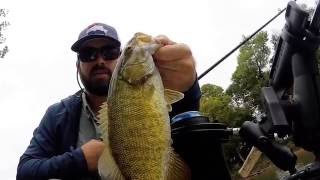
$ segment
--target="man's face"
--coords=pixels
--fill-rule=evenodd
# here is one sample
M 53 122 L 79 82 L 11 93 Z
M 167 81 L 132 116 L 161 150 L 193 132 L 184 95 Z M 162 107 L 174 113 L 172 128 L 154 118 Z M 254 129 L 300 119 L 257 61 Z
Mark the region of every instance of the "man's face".
M 100 96 L 106 96 L 108 92 L 109 83 L 111 78 L 112 73 L 115 67 L 117 58 L 119 57 L 120 51 L 119 47 L 112 47 L 108 46 L 108 42 L 104 39 L 93 39 L 85 43 L 81 48 L 78 55 L 79 59 L 79 72 L 81 80 L 87 91 L 93 94 Z

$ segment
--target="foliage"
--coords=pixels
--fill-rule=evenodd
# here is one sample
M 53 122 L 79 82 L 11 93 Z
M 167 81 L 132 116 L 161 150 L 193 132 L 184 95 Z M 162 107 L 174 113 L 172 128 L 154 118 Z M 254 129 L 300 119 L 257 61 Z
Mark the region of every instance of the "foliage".
M 266 86 L 268 81 L 268 70 L 267 66 L 270 53 L 270 48 L 267 46 L 268 36 L 267 32 L 259 32 L 254 38 L 250 40 L 240 48 L 240 53 L 238 57 L 238 65 L 235 71 L 232 76 L 232 84 L 228 88 L 226 92 L 232 97 L 234 103 L 239 107 L 243 107 L 250 110 L 251 112 L 255 112 L 257 110 L 261 110 L 260 101 L 260 97 L 261 87 Z
M 229 106 L 229 102 L 230 104 L 231 100 L 230 96 L 229 96 L 224 93 L 222 88 L 218 86 L 210 84 L 206 84 L 201 87 L 201 90 L 203 95 L 201 101 L 200 111 L 205 115 L 212 121 L 216 121 L 223 122 L 228 124 L 229 116 L 231 112 L 231 108 Z
M 252 119 L 251 115 L 251 111 L 245 108 L 241 107 L 237 107 L 232 105 L 232 100 L 230 96 L 223 91 L 223 88 L 220 87 L 212 84 L 206 84 L 201 87 L 202 96 L 201 101 L 200 111 L 212 121 L 225 123 L 229 126 L 240 126 L 243 122 L 243 121 Z
M 0 47 L 0 58 L 4 58 L 6 54 L 7 54 L 9 50 L 7 45 L 3 45 L 6 40 L 5 36 L 4 38 L 3 30 L 4 30 L 11 24 L 8 21 L 4 20 L 0 22 L 0 45 L 4 47 Z M 8 10 L 4 9 L 0 9 L 0 20 L 3 20 L 1 19 L 2 17 L 5 18 L 7 16 L 8 12 Z
M 270 41 L 272 45 L 272 50 L 275 51 L 276 51 L 279 39 L 280 38 L 280 34 L 275 33 L 271 35 L 271 40 Z

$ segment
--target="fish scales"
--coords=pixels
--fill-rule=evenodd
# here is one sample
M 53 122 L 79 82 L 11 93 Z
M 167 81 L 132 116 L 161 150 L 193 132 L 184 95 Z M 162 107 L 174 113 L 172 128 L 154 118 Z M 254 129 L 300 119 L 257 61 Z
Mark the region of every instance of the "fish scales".
M 139 178 L 135 176 L 142 176 L 142 174 L 135 174 L 135 172 L 146 172 L 149 174 L 157 175 L 156 179 L 163 179 L 164 177 L 163 171 L 166 161 L 168 161 L 168 155 L 162 155 L 167 152 L 170 145 L 170 131 L 168 123 L 164 123 L 164 119 L 169 121 L 168 117 L 163 116 L 164 113 L 160 113 L 158 109 L 162 109 L 161 102 L 159 97 L 161 94 L 154 88 L 137 88 L 126 85 L 126 83 L 119 80 L 118 88 L 124 88 L 124 91 L 117 89 L 117 95 L 111 98 L 109 107 L 110 109 L 109 113 L 112 118 L 113 123 L 110 122 L 109 130 L 110 134 L 110 143 L 112 147 L 113 154 L 118 161 L 119 168 L 123 170 L 123 175 L 127 177 Z M 127 118 L 131 123 L 122 120 Z M 154 81 L 151 77 L 150 81 Z M 162 165 L 158 163 L 162 161 Z

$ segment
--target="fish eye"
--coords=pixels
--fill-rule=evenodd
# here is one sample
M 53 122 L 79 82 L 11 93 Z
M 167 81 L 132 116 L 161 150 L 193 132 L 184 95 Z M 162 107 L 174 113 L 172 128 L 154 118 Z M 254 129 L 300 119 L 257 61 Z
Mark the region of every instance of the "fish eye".
M 132 51 L 132 46 L 127 46 L 126 49 L 128 51 Z
M 124 52 L 126 56 L 130 55 L 132 53 L 133 49 L 131 46 L 129 46 L 125 48 Z

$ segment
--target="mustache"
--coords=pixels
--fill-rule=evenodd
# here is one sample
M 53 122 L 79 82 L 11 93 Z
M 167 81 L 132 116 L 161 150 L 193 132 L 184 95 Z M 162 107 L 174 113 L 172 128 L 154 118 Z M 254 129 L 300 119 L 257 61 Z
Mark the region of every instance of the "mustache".
M 96 65 L 92 68 L 91 73 L 92 74 L 93 74 L 97 71 L 104 71 L 110 76 L 112 76 L 112 70 L 109 68 L 105 66 L 101 65 L 97 64 L 99 65 Z

